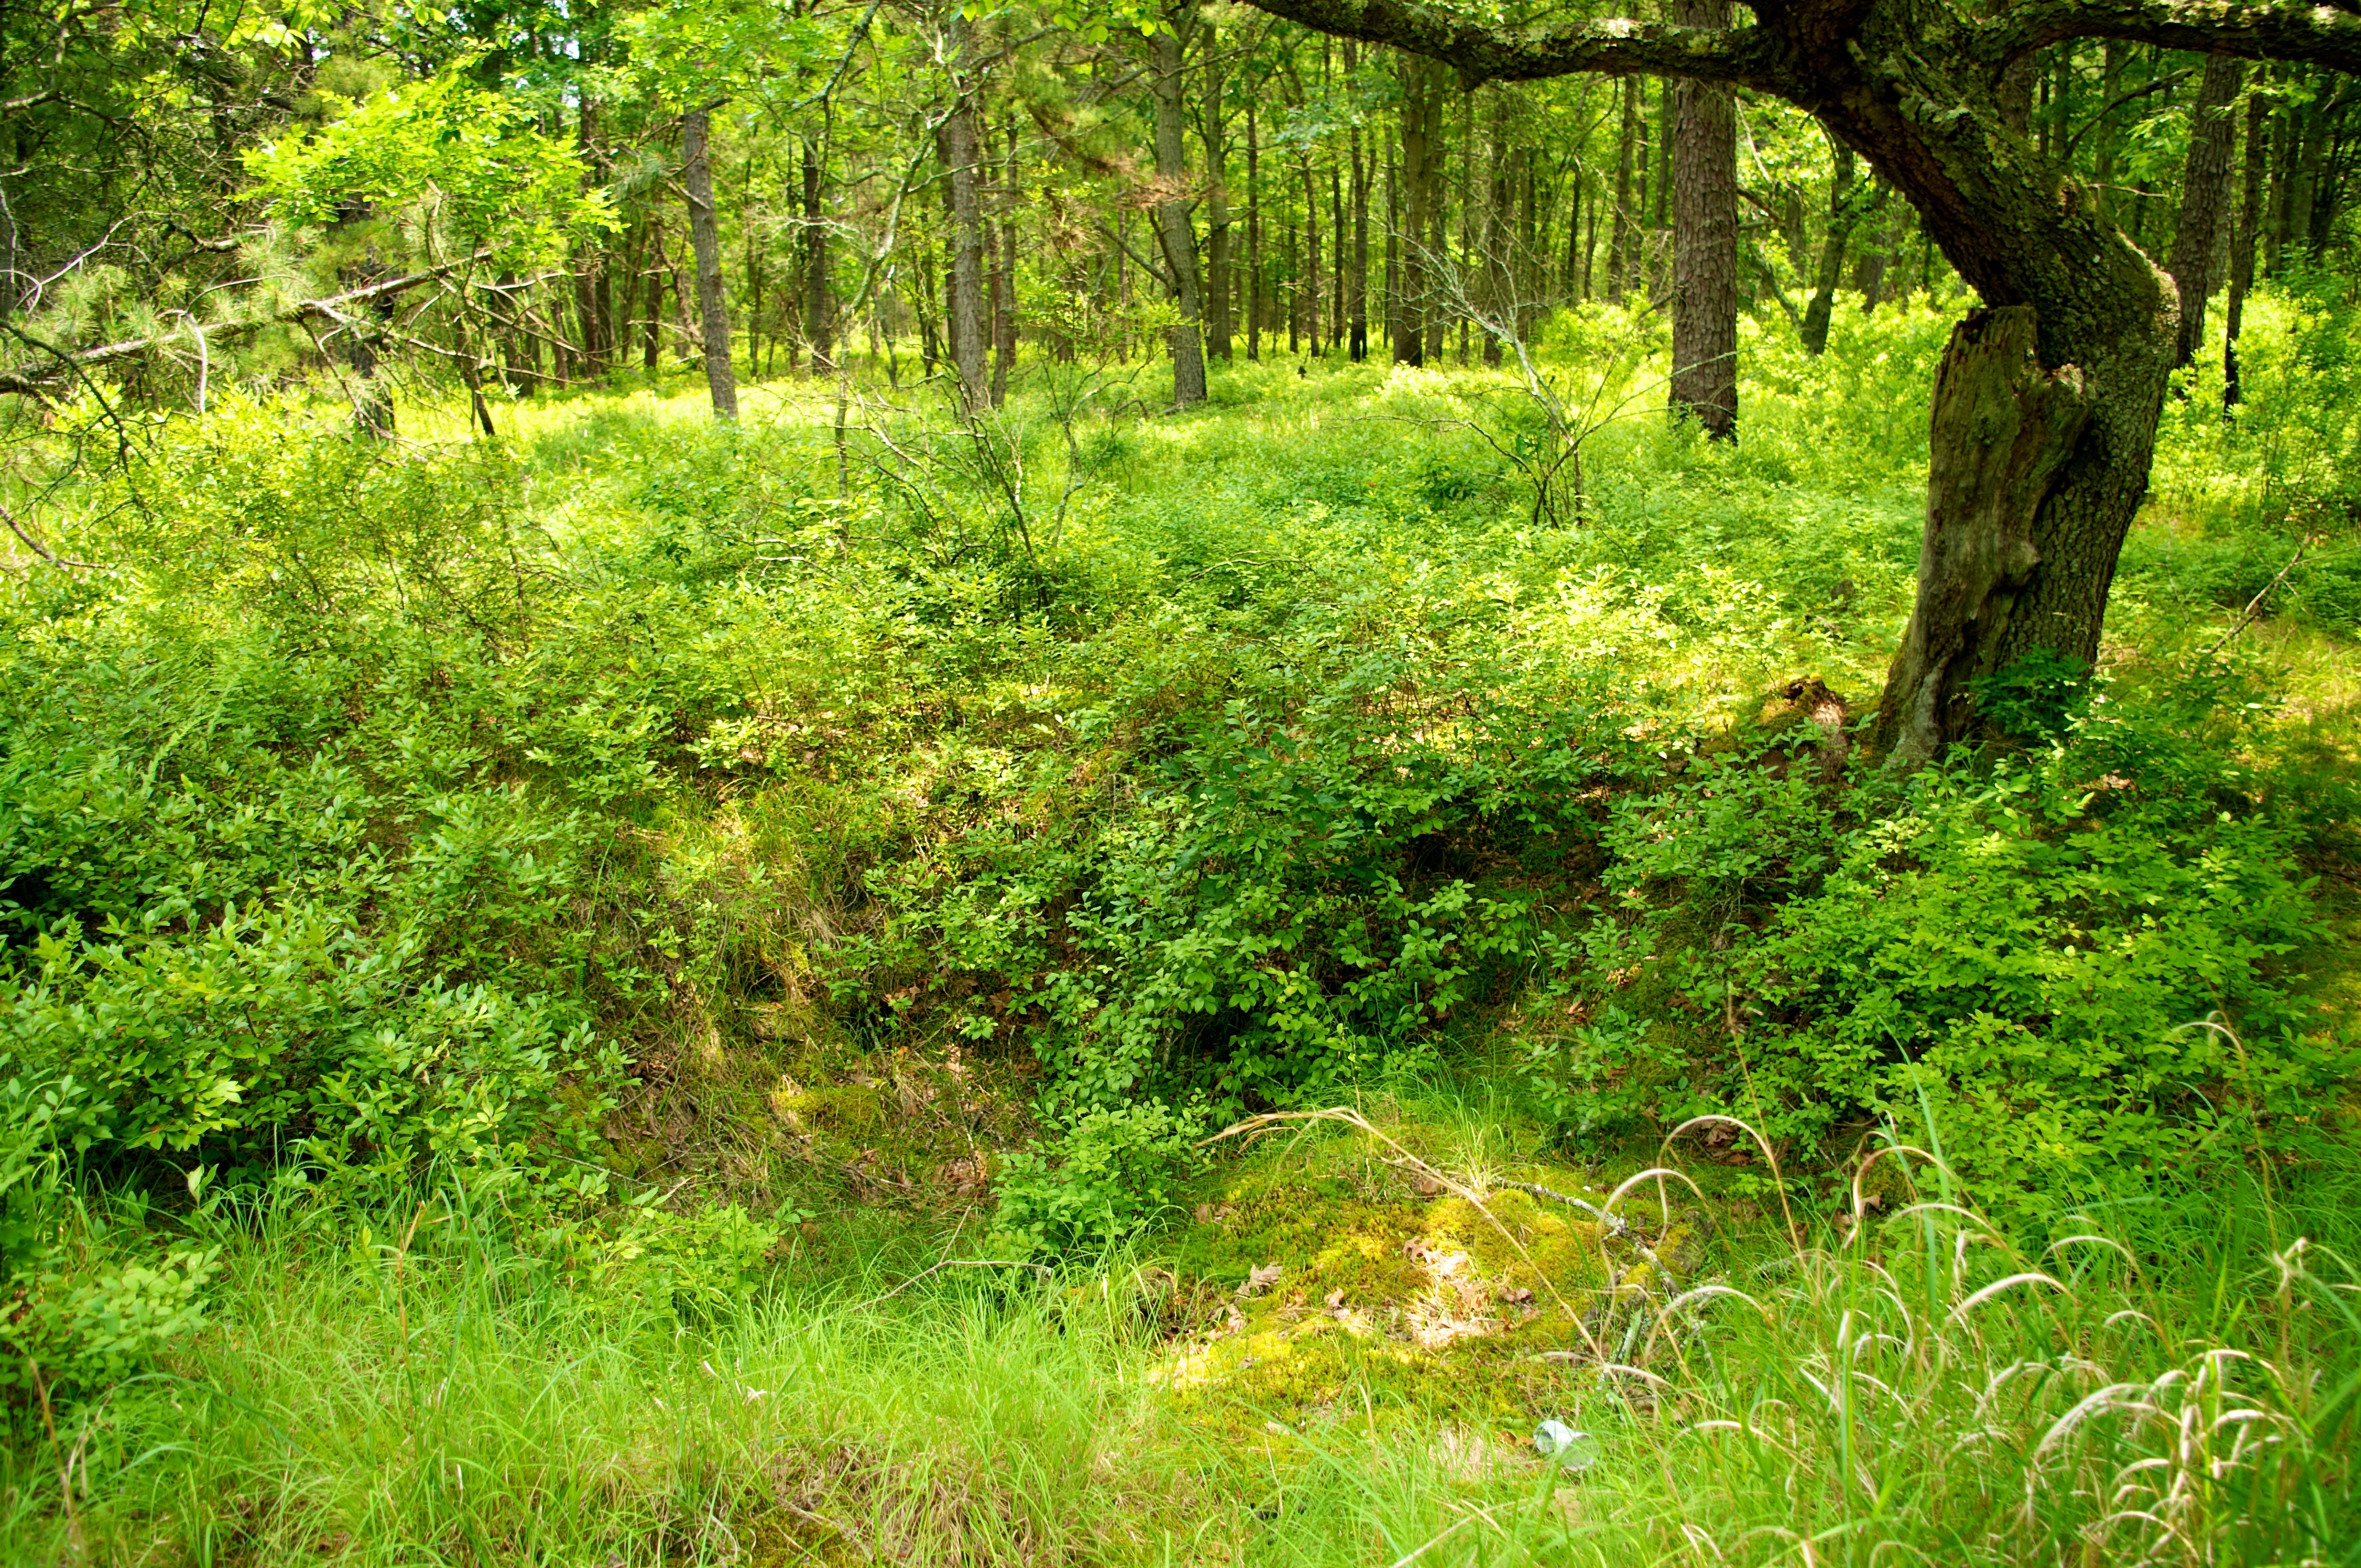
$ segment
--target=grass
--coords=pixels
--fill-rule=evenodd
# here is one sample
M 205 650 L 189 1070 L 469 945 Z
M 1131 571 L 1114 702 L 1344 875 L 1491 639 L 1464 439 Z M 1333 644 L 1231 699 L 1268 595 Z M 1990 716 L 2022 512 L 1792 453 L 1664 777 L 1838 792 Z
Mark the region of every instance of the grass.
M 1611 1355 L 1538 1362 L 1495 1332 L 1408 1354 L 1486 1396 L 1473 1400 L 1370 1363 L 1318 1387 L 1209 1366 L 1206 1348 L 1251 1343 L 1284 1357 L 1336 1328 L 1316 1310 L 1208 1332 L 1174 1306 L 1184 1286 L 1228 1299 L 1236 1258 L 1269 1247 L 1308 1278 L 1317 1263 L 1285 1249 L 1328 1226 L 1331 1255 L 1368 1231 L 1371 1203 L 1323 1187 L 1320 1172 L 1359 1167 L 1411 1207 L 1421 1202 L 1388 1151 L 1422 1146 L 1445 1178 L 1529 1234 L 1536 1214 L 1499 1180 L 1522 1157 L 1466 1113 L 1482 1102 L 1434 1088 L 1378 1107 L 1370 1131 L 1317 1126 L 1224 1168 L 1224 1183 L 1285 1187 L 1290 1213 L 1183 1229 L 1150 1251 L 1040 1277 L 1016 1267 L 923 1271 L 924 1239 L 877 1230 L 867 1247 L 787 1257 L 771 1287 L 718 1321 L 683 1320 L 665 1302 L 578 1288 L 489 1224 L 432 1201 L 370 1224 L 305 1205 L 193 1222 L 225 1249 L 220 1319 L 185 1354 L 74 1418 L 64 1449 L 12 1448 L 0 1499 L 10 1560 L 29 1563 L 1473 1563 L 1820 1562 L 2342 1562 L 2360 1548 L 2354 1464 L 2361 1334 L 2351 1250 L 2361 1198 L 2347 1167 L 2273 1172 L 2072 1225 L 2044 1247 L 2021 1251 L 1989 1231 L 1931 1161 L 1889 1146 L 1839 1212 L 1806 1211 L 1790 1243 L 1776 1212 L 1722 1229 L 1693 1275 L 1624 1292 L 1597 1331 Z M 1556 1414 L 1597 1438 L 1598 1464 L 1572 1473 L 1532 1455 L 1534 1416 Z M 1621 1211 L 1666 1245 L 1652 1182 L 1642 1180 Z M 1497 1251 L 1473 1266 L 1487 1293 L 1516 1273 Z

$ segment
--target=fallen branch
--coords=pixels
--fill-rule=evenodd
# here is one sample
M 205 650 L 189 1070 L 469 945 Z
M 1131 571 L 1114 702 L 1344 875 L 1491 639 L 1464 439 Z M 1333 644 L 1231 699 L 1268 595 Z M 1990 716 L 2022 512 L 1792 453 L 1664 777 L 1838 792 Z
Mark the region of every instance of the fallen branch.
M 242 335 L 268 325 L 298 323 L 316 317 L 345 323 L 344 310 L 400 293 L 489 258 L 490 251 L 484 251 L 401 277 L 386 280 L 322 299 L 305 300 L 248 321 L 225 323 L 206 329 L 216 341 L 225 335 Z M 58 378 L 146 354 L 162 345 L 172 334 L 123 340 L 69 353 L 44 345 L 60 362 L 47 370 L 0 371 L 0 394 L 42 395 Z

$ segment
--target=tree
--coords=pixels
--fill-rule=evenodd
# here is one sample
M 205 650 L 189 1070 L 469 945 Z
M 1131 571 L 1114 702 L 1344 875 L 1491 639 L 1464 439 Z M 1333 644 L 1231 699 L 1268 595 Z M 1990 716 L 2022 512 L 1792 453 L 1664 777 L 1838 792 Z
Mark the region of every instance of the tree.
M 1190 11 L 1176 6 L 1150 38 L 1158 233 L 1180 318 L 1170 333 L 1174 370 L 1174 407 L 1182 408 L 1205 400 L 1207 387 L 1201 328 L 1201 308 L 1196 243 L 1191 216 L 1184 133 L 1183 60 L 1192 25 Z
M 2182 181 L 2180 211 L 2166 268 L 2176 282 L 2181 310 L 2173 365 L 2175 368 L 2191 363 L 2202 340 L 2206 304 L 2214 280 L 2213 271 L 2222 220 L 2228 206 L 2232 158 L 2236 128 L 2233 109 L 2243 78 L 2243 62 L 2228 55 L 2210 57 L 2192 118 L 2192 128 Z
M 686 198 L 703 344 L 703 365 L 715 417 L 726 421 L 737 418 L 736 383 L 730 354 L 730 327 L 723 294 L 719 229 L 709 158 L 710 109 L 703 106 L 688 111 L 682 118 L 683 186 Z
M 1396 46 L 1455 67 L 1465 80 L 1533 80 L 1587 71 L 1696 78 L 1777 96 L 1813 113 L 1915 206 L 1931 236 L 1984 302 L 1956 329 L 1934 389 L 1928 505 L 1916 606 L 1882 696 L 1874 741 L 1906 765 L 1976 731 L 1975 683 L 2039 652 L 2085 665 L 2094 659 L 2114 565 L 2147 484 L 2156 432 L 2179 340 L 2179 300 L 2172 282 L 2057 162 L 2043 158 L 2009 109 L 2007 85 L 2038 49 L 2084 38 L 2361 70 L 2361 16 L 2323 6 L 2230 0 L 2022 0 L 1985 16 L 1927 0 L 1756 0 L 1753 27 L 1720 32 L 1676 24 L 1581 20 L 1503 27 L 1411 0 L 1252 0 L 1258 8 L 1331 33 Z
M 1673 183 L 1674 233 L 1673 337 L 1670 400 L 1675 416 L 1696 417 L 1710 437 L 1734 439 L 1738 414 L 1737 314 L 1738 214 L 1735 107 L 1727 89 L 1715 82 L 1683 77 L 1674 85 Z M 1675 0 L 1674 15 L 1684 26 L 1710 30 L 1727 29 L 1731 18 L 1730 0 Z

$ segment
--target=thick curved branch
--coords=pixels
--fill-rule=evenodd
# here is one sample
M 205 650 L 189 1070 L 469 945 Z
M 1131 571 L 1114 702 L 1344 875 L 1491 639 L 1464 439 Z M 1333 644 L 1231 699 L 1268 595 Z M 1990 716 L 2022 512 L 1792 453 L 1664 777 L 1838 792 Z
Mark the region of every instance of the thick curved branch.
M 1768 38 L 1757 30 L 1719 31 L 1614 18 L 1562 26 L 1491 27 L 1412 0 L 1247 0 L 1257 9 L 1331 35 L 1398 47 L 1455 66 L 1465 82 L 1532 80 L 1577 73 L 1673 75 L 1724 82 L 1784 94 L 1788 85 Z
M 2224 53 L 2250 60 L 2301 61 L 2361 73 L 2361 13 L 2300 0 L 2021 0 L 1981 30 L 1980 45 L 1988 57 L 2001 63 L 2037 49 L 2080 38 L 2111 38 L 2201 53 Z

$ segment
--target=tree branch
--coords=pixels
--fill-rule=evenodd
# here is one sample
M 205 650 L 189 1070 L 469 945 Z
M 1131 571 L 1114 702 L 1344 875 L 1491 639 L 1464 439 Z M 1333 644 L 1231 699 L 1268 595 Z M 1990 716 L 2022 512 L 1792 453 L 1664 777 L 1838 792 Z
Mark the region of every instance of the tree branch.
M 1615 18 L 1560 25 L 1492 27 L 1411 0 L 1248 0 L 1256 8 L 1325 33 L 1398 47 L 1454 65 L 1465 82 L 1533 80 L 1582 72 L 1680 76 L 1751 87 L 1785 96 L 1791 89 L 1771 41 L 1760 29 L 1712 30 Z
M 2027 0 L 2011 6 L 1982 29 L 1983 49 L 2001 63 L 2037 49 L 2079 38 L 2111 38 L 2201 53 L 2224 53 L 2252 60 L 2311 62 L 2347 72 L 2361 72 L 2361 14 L 2301 0 Z
M 264 325 L 299 322 L 313 317 L 340 321 L 342 309 L 393 295 L 490 258 L 491 252 L 484 251 L 417 272 L 374 283 L 324 299 L 302 301 L 255 319 L 216 323 L 205 329 L 216 338 L 256 331 Z M 53 355 L 58 363 L 49 368 L 20 371 L 0 370 L 0 394 L 38 394 L 69 372 L 78 374 L 149 351 L 173 334 L 123 340 L 68 353 L 25 337 Z

